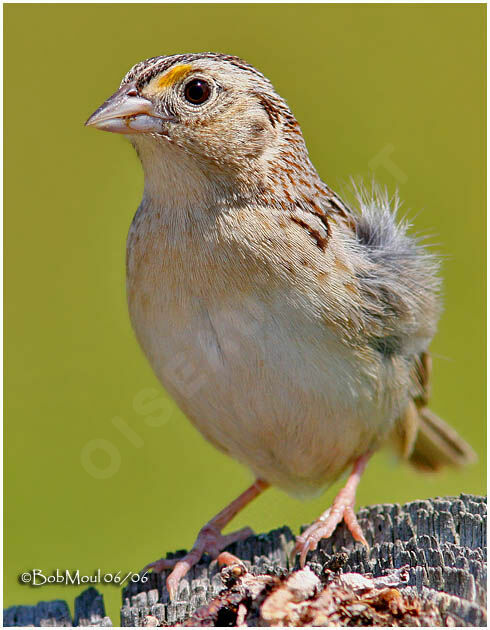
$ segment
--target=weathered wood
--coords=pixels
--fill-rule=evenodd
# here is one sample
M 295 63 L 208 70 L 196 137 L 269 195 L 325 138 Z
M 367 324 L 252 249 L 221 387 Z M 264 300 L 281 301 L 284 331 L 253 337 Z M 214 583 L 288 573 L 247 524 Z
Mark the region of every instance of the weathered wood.
M 109 627 L 113 625 L 109 617 L 105 616 L 105 609 L 102 596 L 95 588 L 90 587 L 76 597 L 74 603 L 75 619 L 72 620 L 68 604 L 62 600 L 56 600 L 49 602 L 40 602 L 34 606 L 13 606 L 3 611 L 3 627 L 18 626 L 52 626 L 63 627 L 86 626 Z
M 425 501 L 417 501 L 403 505 L 379 505 L 361 509 L 358 518 L 370 546 L 369 550 L 359 543 L 354 543 L 350 534 L 343 525 L 338 527 L 330 539 L 321 541 L 318 550 L 309 554 L 307 564 L 315 573 L 324 572 L 324 568 L 378 576 L 385 575 L 387 571 L 408 565 L 408 584 L 399 591 L 407 596 L 418 595 L 422 602 L 433 602 L 439 610 L 441 626 L 451 622 L 455 625 L 486 626 L 486 498 L 467 495 L 455 498 L 441 498 Z M 146 584 L 130 584 L 123 592 L 121 626 L 141 626 L 155 623 L 169 625 L 185 622 L 200 607 L 209 602 L 224 589 L 216 561 L 210 562 L 208 558 L 195 566 L 181 582 L 176 600 L 170 603 L 165 587 L 165 575 L 152 575 Z M 250 573 L 257 575 L 284 575 L 289 573 L 288 557 L 295 539 L 289 528 L 283 527 L 266 535 L 262 534 L 230 546 L 229 551 L 243 560 Z M 186 553 L 183 551 L 166 557 L 177 557 Z
M 95 588 L 91 587 L 82 592 L 75 600 L 74 613 L 74 626 L 113 626 L 108 616 L 106 618 L 103 597 Z
M 247 570 L 236 579 L 218 568 L 216 562 L 205 557 L 182 581 L 175 601 L 170 603 L 165 587 L 165 575 L 151 575 L 146 583 L 132 583 L 122 591 L 121 626 L 177 625 L 270 625 L 275 621 L 284 625 L 431 625 L 486 626 L 486 498 L 467 495 L 454 498 L 442 498 L 399 505 L 378 505 L 360 510 L 358 517 L 370 546 L 369 550 L 354 541 L 343 525 L 339 526 L 330 540 L 322 540 L 318 550 L 309 554 L 307 565 L 309 572 L 300 572 L 297 561 L 295 567 L 289 567 L 288 556 L 295 538 L 287 527 L 253 537 L 231 546 L 229 550 L 243 560 Z M 30 606 L 11 607 L 4 612 L 4 626 L 37 625 L 66 626 L 72 624 L 66 602 L 56 601 Z M 76 599 L 74 625 L 110 625 L 110 620 L 105 616 L 102 597 L 91 587 Z M 292 596 L 285 577 L 292 573 L 299 584 L 306 583 L 305 598 L 301 602 L 301 588 L 294 587 Z M 278 610 L 279 596 L 289 603 Z M 368 579 L 360 590 L 356 580 Z M 313 582 L 316 584 L 313 596 L 308 590 Z M 395 587 L 389 586 L 396 577 L 400 583 Z M 167 556 L 180 557 L 184 551 Z
M 12 626 L 38 626 L 47 625 L 65 627 L 70 627 L 73 625 L 68 605 L 64 600 L 55 600 L 50 602 L 40 602 L 35 606 L 12 606 L 4 611 L 3 622 L 3 626 L 7 627 Z

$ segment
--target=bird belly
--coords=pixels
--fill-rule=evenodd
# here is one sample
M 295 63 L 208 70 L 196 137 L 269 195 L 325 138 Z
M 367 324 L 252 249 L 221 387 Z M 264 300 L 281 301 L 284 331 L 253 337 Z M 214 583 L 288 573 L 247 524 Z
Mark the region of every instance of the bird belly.
M 213 444 L 251 469 L 254 474 L 296 496 L 314 495 L 336 480 L 354 460 L 368 449 L 376 446 L 391 424 L 388 415 L 396 413 L 380 404 L 376 390 L 380 375 L 372 371 L 373 365 L 362 366 L 357 355 L 338 339 L 338 333 L 306 317 L 302 311 L 280 299 L 265 302 L 257 295 L 241 295 L 225 301 L 215 296 L 201 297 L 184 302 L 177 300 L 153 301 L 151 306 L 141 307 L 141 300 L 130 298 L 130 309 L 133 325 L 141 344 L 161 382 L 198 430 Z

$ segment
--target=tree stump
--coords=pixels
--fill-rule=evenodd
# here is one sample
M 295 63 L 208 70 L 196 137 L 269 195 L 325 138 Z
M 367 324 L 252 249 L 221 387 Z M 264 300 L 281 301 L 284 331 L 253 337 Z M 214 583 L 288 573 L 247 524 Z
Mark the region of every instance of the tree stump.
M 217 561 L 203 558 L 182 581 L 175 600 L 170 602 L 165 587 L 165 575 L 150 574 L 147 583 L 131 583 L 122 592 L 121 626 L 271 626 L 486 626 L 486 498 L 469 495 L 439 498 L 400 505 L 379 505 L 361 509 L 357 516 L 371 548 L 355 542 L 342 524 L 330 539 L 321 541 L 318 550 L 309 554 L 305 569 L 300 570 L 297 562 L 290 568 L 288 558 L 295 537 L 287 526 L 228 547 L 243 563 L 219 569 Z M 5 611 L 4 625 L 69 625 L 65 610 L 57 615 L 48 603 L 42 603 L 35 607 L 12 607 Z M 90 615 L 79 615 L 79 625 L 104 625 L 110 623 L 99 606 L 97 613 L 98 623 L 91 624 Z M 166 557 L 179 557 L 185 554 L 181 551 Z

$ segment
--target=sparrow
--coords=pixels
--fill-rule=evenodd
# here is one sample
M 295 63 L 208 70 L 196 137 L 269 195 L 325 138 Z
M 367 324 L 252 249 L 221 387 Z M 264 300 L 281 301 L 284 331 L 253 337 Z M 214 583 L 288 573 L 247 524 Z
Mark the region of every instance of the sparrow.
M 249 468 L 257 481 L 202 528 L 191 551 L 181 559 L 160 559 L 145 566 L 147 570 L 168 571 L 167 588 L 173 598 L 180 580 L 205 552 L 216 558 L 229 544 L 251 535 L 249 527 L 223 536 L 222 530 L 237 513 L 271 484 L 300 499 L 318 495 L 349 470 L 347 481 L 327 511 L 297 538 L 294 551 L 303 567 L 308 553 L 343 520 L 355 539 L 367 544 L 354 512 L 356 488 L 371 455 L 386 445 L 416 469 L 434 471 L 444 466 L 463 466 L 475 460 L 473 449 L 429 408 L 431 361 L 428 350 L 441 312 L 439 258 L 409 233 L 409 223 L 396 219 L 400 201 L 375 184 L 371 190 L 356 185 L 353 203 L 347 203 L 321 180 L 310 160 L 300 127 L 288 106 L 261 72 L 235 56 L 210 52 L 153 57 L 137 64 L 124 76 L 119 89 L 86 121 L 87 126 L 129 136 L 144 170 L 144 193 L 127 238 L 127 295 L 130 317 L 137 339 L 162 384 L 200 433 L 220 450 Z

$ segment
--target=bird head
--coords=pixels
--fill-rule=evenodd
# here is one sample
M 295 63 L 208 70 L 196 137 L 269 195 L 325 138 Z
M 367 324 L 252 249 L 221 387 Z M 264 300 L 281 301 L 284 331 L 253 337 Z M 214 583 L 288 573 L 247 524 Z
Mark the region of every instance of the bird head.
M 270 82 L 257 70 L 239 58 L 215 53 L 202 53 L 156 57 L 136 64 L 125 76 L 118 91 L 102 104 L 87 121 L 86 125 L 107 131 L 129 135 L 137 150 L 150 142 L 165 147 L 170 145 L 205 165 L 218 168 L 222 172 L 234 172 L 249 168 L 254 161 L 269 160 L 279 150 L 286 128 L 297 124 L 284 100 L 278 96 Z

